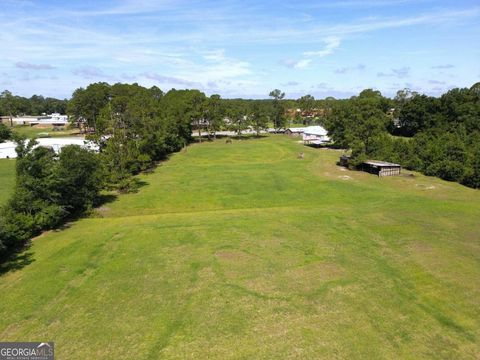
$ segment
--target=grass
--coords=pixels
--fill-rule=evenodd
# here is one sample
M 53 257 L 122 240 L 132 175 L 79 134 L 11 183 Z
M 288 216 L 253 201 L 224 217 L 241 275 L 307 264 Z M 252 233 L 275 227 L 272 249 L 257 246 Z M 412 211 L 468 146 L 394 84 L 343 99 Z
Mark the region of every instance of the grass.
M 6 203 L 11 194 L 12 193 L 15 181 L 15 160 L 9 159 L 0 159 L 0 206 Z
M 79 220 L 66 230 L 50 232 L 34 240 L 28 254 L 30 265 L 0 276 L 0 338 L 4 341 L 55 341 L 58 359 L 119 358 L 151 359 L 314 358 L 416 359 L 420 358 L 473 359 L 480 357 L 480 237 L 480 192 L 426 176 L 379 178 L 365 173 L 344 171 L 334 164 L 341 152 L 307 148 L 282 135 L 255 140 L 195 144 L 159 166 L 154 173 L 140 176 L 147 184 L 136 194 L 122 195 L 118 200 L 99 209 L 96 217 Z M 296 159 L 300 150 L 305 153 L 305 160 Z
M 52 127 L 42 127 L 32 126 L 26 125 L 28 126 L 13 126 L 13 130 L 19 134 L 24 135 L 29 138 L 37 137 L 46 133 L 51 137 L 57 137 L 74 136 L 79 134 L 79 129 L 68 129 L 60 131 L 54 131 Z

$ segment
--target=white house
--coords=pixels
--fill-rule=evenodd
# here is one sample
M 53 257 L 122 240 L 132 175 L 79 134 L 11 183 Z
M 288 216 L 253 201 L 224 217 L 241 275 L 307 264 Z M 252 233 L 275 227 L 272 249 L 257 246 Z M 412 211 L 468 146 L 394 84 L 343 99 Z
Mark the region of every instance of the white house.
M 83 148 L 91 150 L 96 152 L 99 151 L 99 148 L 94 142 L 86 140 L 82 138 L 42 138 L 36 139 L 37 143 L 36 147 L 47 147 L 52 149 L 58 154 L 64 146 L 71 145 L 77 145 Z M 15 142 L 9 141 L 0 144 L 0 158 L 16 158 L 17 156 L 15 149 L 17 145 Z
M 321 144 L 325 143 L 330 142 L 330 138 L 329 138 L 327 130 L 325 129 L 321 126 L 309 126 L 311 127 L 306 127 L 303 132 L 303 140 L 304 144 L 320 145 Z
M 32 126 L 37 125 L 49 125 L 64 126 L 68 124 L 68 115 L 62 115 L 58 113 L 53 113 L 49 115 L 33 116 L 27 116 L 29 115 L 14 117 L 12 119 L 12 123 L 15 125 L 28 125 Z M 8 121 L 3 121 L 6 122 Z
M 66 115 L 62 115 L 58 113 L 52 113 L 52 114 L 44 116 L 40 116 L 36 121 L 31 121 L 30 124 L 31 126 L 36 125 L 51 125 L 64 126 L 68 124 L 68 116 Z

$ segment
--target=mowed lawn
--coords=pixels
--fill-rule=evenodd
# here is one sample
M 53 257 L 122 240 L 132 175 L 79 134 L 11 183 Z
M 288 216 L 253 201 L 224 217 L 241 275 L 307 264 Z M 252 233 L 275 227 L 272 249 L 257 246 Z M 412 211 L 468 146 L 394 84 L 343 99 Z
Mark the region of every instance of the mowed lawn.
M 311 359 L 315 358 L 376 359 L 480 359 L 480 192 L 425 176 L 379 178 L 365 173 L 345 171 L 335 165 L 341 151 L 305 148 L 294 139 L 276 136 L 255 140 L 195 144 L 160 165 L 154 173 L 140 176 L 145 184 L 137 194 L 124 195 L 98 210 L 97 217 L 80 220 L 65 230 L 51 232 L 35 239 L 29 252 L 31 264 L 0 276 L 0 340 L 5 341 L 55 341 L 57 359 Z M 296 158 L 300 151 L 306 152 L 303 160 Z
M 53 131 L 53 126 L 47 127 L 41 127 L 25 125 L 20 126 L 14 126 L 13 129 L 16 133 L 25 136 L 29 138 L 37 137 L 42 134 L 47 134 L 51 137 L 61 137 L 79 135 L 79 129 L 69 129 L 58 131 Z

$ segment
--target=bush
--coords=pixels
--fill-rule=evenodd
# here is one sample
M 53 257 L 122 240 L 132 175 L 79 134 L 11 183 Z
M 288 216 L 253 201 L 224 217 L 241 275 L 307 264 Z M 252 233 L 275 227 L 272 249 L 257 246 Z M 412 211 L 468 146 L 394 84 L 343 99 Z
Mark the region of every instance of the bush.
M 11 134 L 11 129 L 4 124 L 2 123 L 0 123 L 0 143 L 11 138 L 12 132 Z
M 55 174 L 59 181 L 58 185 L 59 197 L 59 204 L 67 211 L 68 215 L 75 215 L 80 214 L 94 205 L 103 186 L 103 174 L 98 155 L 90 151 L 83 149 L 78 146 L 71 145 L 63 148 L 59 156 L 57 167 Z
M 0 252 L 1 254 L 3 249 L 3 255 L 21 247 L 32 237 L 36 234 L 36 227 L 34 219 L 30 214 L 18 213 L 6 208 L 2 210 L 0 218 Z
M 465 168 L 463 164 L 457 161 L 447 160 L 442 161 L 438 162 L 432 164 L 426 169 L 426 175 L 437 176 L 445 180 L 461 182 L 463 180 L 465 173 Z
M 18 153 L 15 191 L 6 208 L 3 209 L 0 218 L 0 255 L 5 256 L 21 248 L 30 239 L 45 230 L 57 227 L 70 217 L 79 215 L 91 207 L 99 196 L 102 186 L 100 166 L 98 155 L 77 146 L 70 146 L 64 147 L 60 155 L 56 155 L 52 150 L 40 147 L 33 149 L 33 143 L 26 145 L 22 142 L 18 149 Z

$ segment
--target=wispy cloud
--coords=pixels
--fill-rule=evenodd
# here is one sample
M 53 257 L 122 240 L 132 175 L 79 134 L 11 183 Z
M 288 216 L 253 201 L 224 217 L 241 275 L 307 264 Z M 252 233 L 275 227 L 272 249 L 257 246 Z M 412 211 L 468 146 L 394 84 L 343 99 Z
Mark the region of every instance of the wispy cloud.
M 175 77 L 170 76 L 166 76 L 154 73 L 142 73 L 140 75 L 148 79 L 157 81 L 161 84 L 178 85 L 189 87 L 198 86 L 202 84 Z
M 327 56 L 333 53 L 335 49 L 337 49 L 340 45 L 340 38 L 338 37 L 329 37 L 325 39 L 322 41 L 326 44 L 324 49 L 316 51 L 308 51 L 303 53 L 304 56 L 311 57 L 319 57 L 319 58 Z
M 444 65 L 440 65 L 432 66 L 431 69 L 451 69 L 455 67 L 454 65 L 450 64 L 442 64 Z
M 113 1 L 113 6 L 103 6 L 99 8 L 93 10 L 91 9 L 81 9 L 69 11 L 70 14 L 74 16 L 85 17 L 112 16 L 141 14 L 159 11 L 170 8 L 176 3 L 175 1 L 163 0 L 119 0 L 114 2 Z
M 392 68 L 391 71 L 389 73 L 381 72 L 377 73 L 377 76 L 380 77 L 395 77 L 401 79 L 409 76 L 410 74 L 411 69 L 408 67 L 404 67 L 400 68 L 396 68 L 398 69 Z
M 287 87 L 294 86 L 298 86 L 300 83 L 296 81 L 289 81 L 285 83 L 280 84 L 283 86 Z
M 367 1 L 363 0 L 361 1 L 328 1 L 316 2 L 308 5 L 311 8 L 365 8 L 386 7 L 390 7 L 399 6 L 414 2 L 417 3 L 423 0 L 373 0 Z
M 340 38 L 336 37 L 328 37 L 323 40 L 325 46 L 323 49 L 314 51 L 306 51 L 302 53 L 303 58 L 296 60 L 291 59 L 283 60 L 280 63 L 289 68 L 298 69 L 305 69 L 313 62 L 315 58 L 322 58 L 332 54 L 340 45 Z
M 349 72 L 356 71 L 362 71 L 366 69 L 366 66 L 363 64 L 358 64 L 358 65 L 350 67 L 343 67 L 335 69 L 334 72 L 337 74 L 345 74 Z
M 298 60 L 290 59 L 284 59 L 286 60 L 282 60 L 279 62 L 282 66 L 283 65 L 288 68 L 295 69 L 303 69 L 307 67 L 312 61 L 312 59 L 302 59 Z
M 82 78 L 90 80 L 103 79 L 113 80 L 116 79 L 112 76 L 104 73 L 100 68 L 93 66 L 84 66 L 71 70 L 73 74 Z
M 16 62 L 15 65 L 17 68 L 31 70 L 48 70 L 55 69 L 55 67 L 51 65 L 47 64 L 35 64 L 19 61 L 21 62 Z

